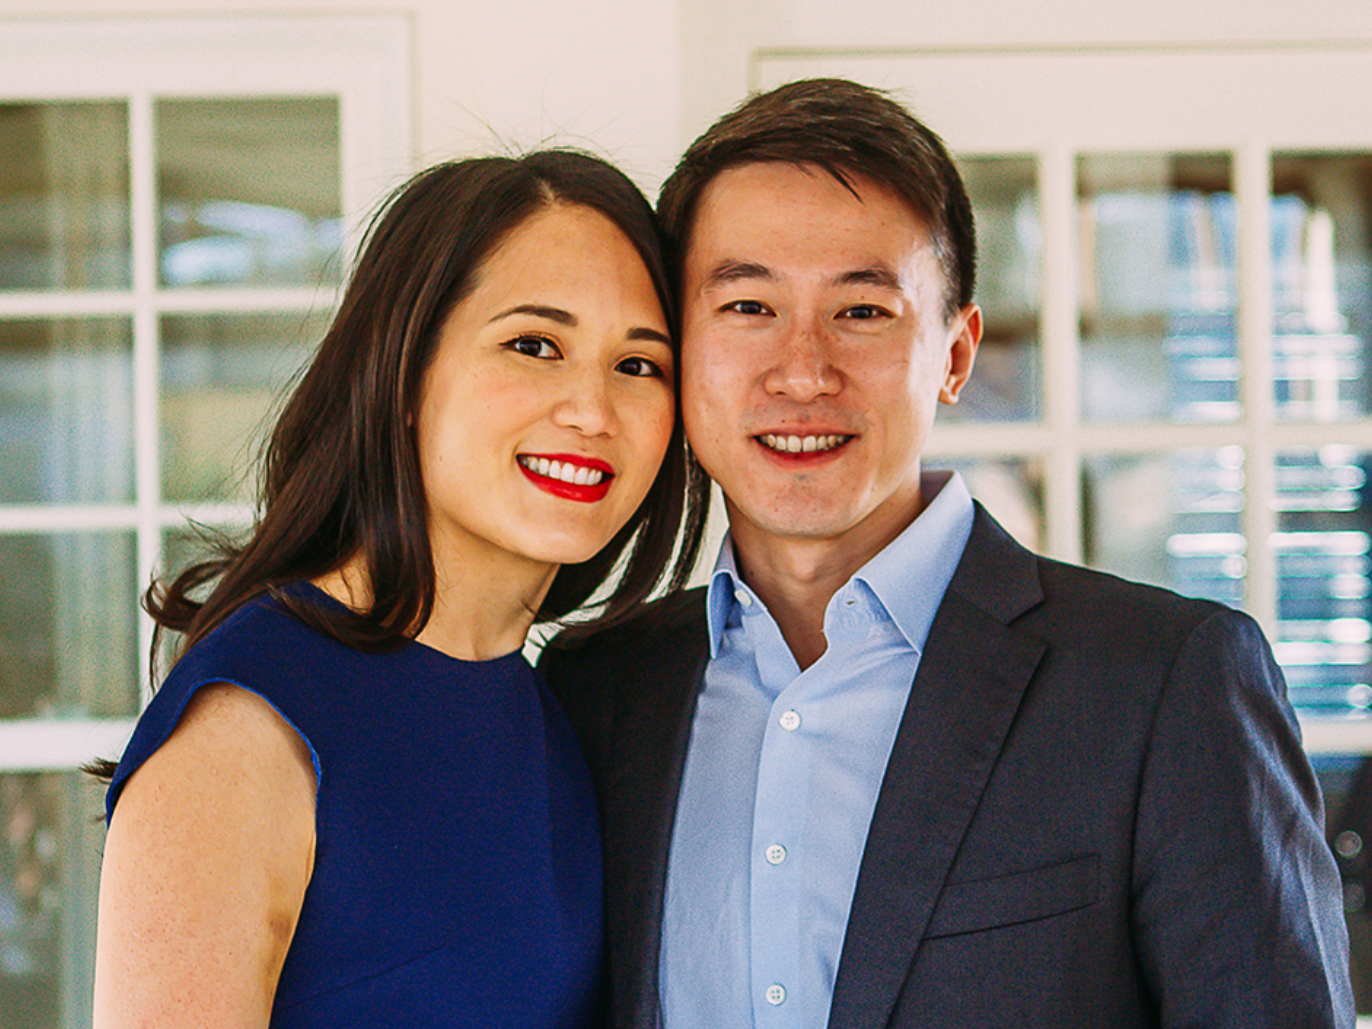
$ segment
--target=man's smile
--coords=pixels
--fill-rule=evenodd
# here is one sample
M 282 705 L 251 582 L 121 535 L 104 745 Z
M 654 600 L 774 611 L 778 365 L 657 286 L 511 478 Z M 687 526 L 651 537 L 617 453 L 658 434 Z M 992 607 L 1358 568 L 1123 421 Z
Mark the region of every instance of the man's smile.
M 765 447 L 776 452 L 793 454 L 800 453 L 825 452 L 836 449 L 855 437 L 844 434 L 808 435 L 767 433 L 754 437 Z

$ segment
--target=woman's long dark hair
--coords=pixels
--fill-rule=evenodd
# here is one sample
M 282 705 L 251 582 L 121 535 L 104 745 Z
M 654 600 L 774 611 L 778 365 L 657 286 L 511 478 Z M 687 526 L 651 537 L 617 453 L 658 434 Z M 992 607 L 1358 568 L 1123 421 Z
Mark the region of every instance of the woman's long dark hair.
M 571 150 L 545 150 L 518 157 L 491 157 L 445 163 L 421 173 L 397 191 L 372 225 L 337 316 L 284 409 L 265 452 L 258 523 L 245 544 L 223 546 L 212 559 L 191 565 L 169 582 L 154 581 L 143 600 L 159 629 L 183 632 L 182 650 L 194 645 L 238 607 L 261 593 L 272 592 L 302 620 L 344 643 L 365 650 L 390 650 L 403 644 L 427 624 L 434 605 L 435 579 L 415 432 L 423 376 L 433 356 L 440 327 L 454 307 L 472 291 L 482 262 L 509 233 L 531 216 L 555 203 L 585 206 L 603 214 L 625 234 L 643 259 L 670 325 L 676 322 L 659 230 L 649 205 L 627 176 L 597 158 Z M 561 566 L 535 617 L 539 622 L 562 618 L 586 604 L 622 558 L 623 571 L 595 625 L 621 621 L 659 585 L 671 567 L 670 588 L 683 586 L 698 553 L 708 501 L 707 479 L 689 455 L 677 417 L 664 462 L 646 498 L 627 523 L 602 550 L 584 563 Z M 366 571 L 370 603 L 364 611 L 319 605 L 278 590 L 282 585 L 331 573 L 356 557 Z

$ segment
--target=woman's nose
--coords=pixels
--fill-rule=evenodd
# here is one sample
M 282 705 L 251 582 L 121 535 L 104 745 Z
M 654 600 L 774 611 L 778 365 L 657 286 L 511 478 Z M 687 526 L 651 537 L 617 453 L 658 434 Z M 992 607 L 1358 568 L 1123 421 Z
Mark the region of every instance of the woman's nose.
M 586 436 L 607 435 L 617 432 L 618 422 L 608 374 L 593 369 L 572 376 L 564 394 L 554 407 L 553 418 L 555 424 L 574 429 Z

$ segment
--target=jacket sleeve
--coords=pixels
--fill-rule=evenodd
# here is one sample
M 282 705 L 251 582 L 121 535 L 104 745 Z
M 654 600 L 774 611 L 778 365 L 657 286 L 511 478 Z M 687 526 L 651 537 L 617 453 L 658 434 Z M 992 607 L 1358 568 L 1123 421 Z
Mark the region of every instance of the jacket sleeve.
M 1287 700 L 1284 679 L 1260 630 L 1248 616 L 1225 608 L 1198 625 L 1179 650 L 1160 698 L 1143 770 L 1135 837 L 1133 930 L 1144 975 L 1158 1003 L 1160 1024 L 1167 1027 L 1271 1027 L 1275 1029 L 1351 1028 L 1355 1021 L 1339 875 L 1324 834 L 1320 790 L 1300 744 L 1298 724 Z

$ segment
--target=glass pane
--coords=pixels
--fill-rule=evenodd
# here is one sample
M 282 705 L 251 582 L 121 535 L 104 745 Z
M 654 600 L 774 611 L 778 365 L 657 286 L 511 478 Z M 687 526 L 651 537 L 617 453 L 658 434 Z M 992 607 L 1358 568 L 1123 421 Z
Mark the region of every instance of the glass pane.
M 1319 755 L 1312 758 L 1325 801 L 1327 834 L 1341 874 L 1350 948 L 1350 970 L 1357 1011 L 1360 1015 L 1372 1014 L 1372 758 L 1361 755 Z
M 160 277 L 165 286 L 221 284 L 314 285 L 324 279 L 335 282 L 341 273 L 337 257 L 342 240 L 337 98 L 216 99 L 212 100 L 163 100 L 154 105 L 159 147 L 157 165 L 160 211 Z
M 84 103 L 0 104 L 0 290 L 103 289 L 126 287 L 130 284 L 130 254 L 128 125 L 126 105 L 121 102 Z
M 178 526 L 164 530 L 162 537 L 162 554 L 158 572 L 159 578 L 173 578 L 191 565 L 205 561 L 217 556 L 216 545 L 221 538 L 240 543 L 246 536 L 248 530 L 243 526 L 200 525 L 186 522 Z M 158 674 L 163 676 L 172 667 L 183 637 L 181 633 L 163 631 L 157 654 Z M 193 596 L 202 600 L 209 595 L 215 583 L 211 582 L 193 592 Z
M 1372 155 L 1287 155 L 1274 156 L 1271 216 L 1274 315 L 1273 334 L 1277 414 L 1281 418 L 1322 421 L 1358 417 L 1371 410 L 1366 369 L 1368 346 L 1372 336 Z
M 1369 454 L 1344 445 L 1279 453 L 1277 468 L 1278 531 L 1273 540 L 1279 578 L 1278 639 L 1275 649 L 1291 688 L 1294 704 L 1339 714 L 1372 708 L 1372 581 L 1368 580 L 1372 567 L 1372 509 L 1367 502 Z
M 161 575 L 174 576 L 190 565 L 215 557 L 215 544 L 222 537 L 237 541 L 243 534 L 244 530 L 228 527 L 186 523 L 180 526 L 163 530 Z
M 71 1029 L 90 1025 L 99 865 L 103 836 L 103 787 L 81 774 L 0 774 L 0 1012 L 4 1029 Z
M 46 715 L 128 716 L 136 711 L 138 693 L 135 547 L 133 533 L 4 534 L 0 539 L 0 584 L 22 584 L 22 588 L 0 588 L 0 718 Z
M 321 316 L 300 314 L 201 314 L 165 317 L 162 324 L 162 487 L 164 499 L 177 502 L 252 500 L 260 446 L 270 431 L 272 418 L 287 386 L 308 358 L 328 325 Z
M 1042 237 L 1034 161 L 1030 158 L 967 158 L 958 162 L 974 208 L 978 240 L 978 265 L 976 299 L 983 309 L 985 329 L 974 372 L 957 405 L 940 408 L 940 419 L 995 421 L 1036 419 L 1039 411 L 1039 328 Z
M 0 503 L 9 504 L 130 502 L 133 490 L 132 357 L 131 324 L 125 319 L 68 320 L 0 322 L 0 468 Z
M 1183 594 L 1211 599 L 1235 606 L 1242 604 L 1247 545 L 1240 526 L 1244 502 L 1244 453 L 1238 446 L 1216 449 L 1189 448 L 1162 454 L 1089 457 L 1084 463 L 1084 542 L 1088 564 L 1131 578 L 1171 588 Z
M 1041 462 L 1037 460 L 945 459 L 932 457 L 925 466 L 930 469 L 943 468 L 956 470 L 962 475 L 971 493 L 1019 542 L 1033 550 L 1040 550 L 1044 525 L 1043 506 L 1043 479 Z
M 1236 273 L 1236 211 L 1231 189 L 1230 159 L 1221 155 L 1087 155 L 1079 158 L 1080 314 L 1084 413 L 1094 421 L 1138 420 L 1223 421 L 1239 417 L 1238 366 L 1235 345 Z

